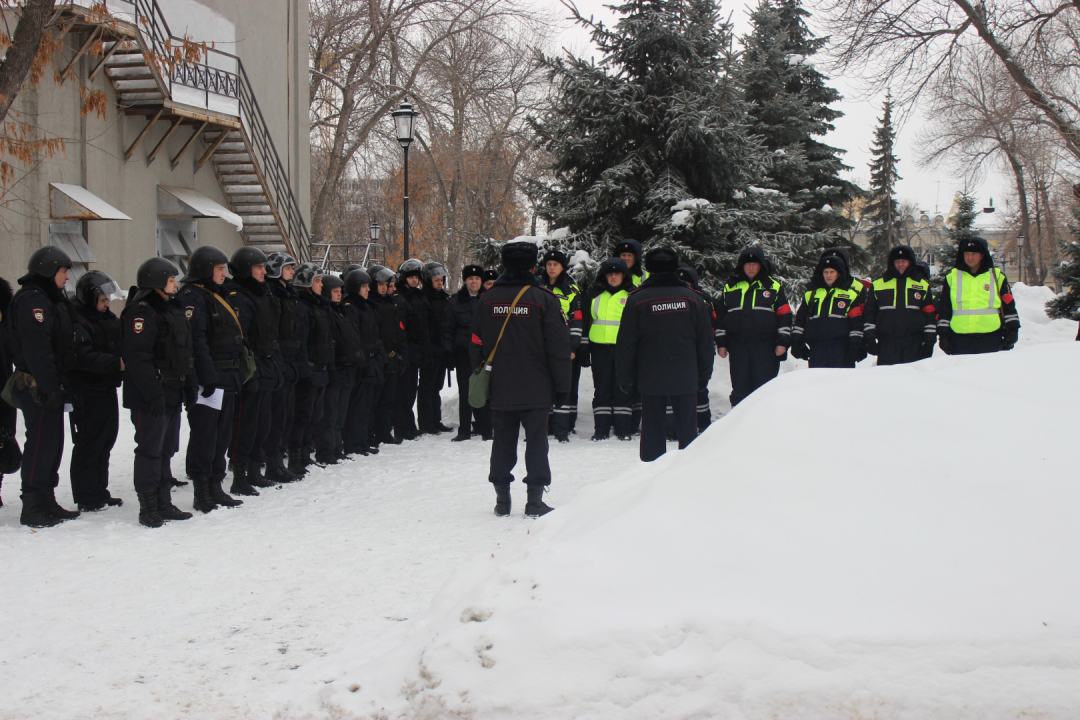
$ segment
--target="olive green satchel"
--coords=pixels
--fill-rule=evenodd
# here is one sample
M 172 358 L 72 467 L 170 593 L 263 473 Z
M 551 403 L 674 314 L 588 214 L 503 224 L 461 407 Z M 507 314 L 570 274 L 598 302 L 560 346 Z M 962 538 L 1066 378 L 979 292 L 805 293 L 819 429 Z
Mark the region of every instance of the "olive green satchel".
M 479 408 L 485 406 L 489 402 L 491 369 L 494 357 L 509 320 L 519 300 L 530 286 L 526 285 L 521 290 L 512 303 L 505 319 L 494 347 L 489 357 L 473 370 L 469 382 L 468 402 L 472 408 Z

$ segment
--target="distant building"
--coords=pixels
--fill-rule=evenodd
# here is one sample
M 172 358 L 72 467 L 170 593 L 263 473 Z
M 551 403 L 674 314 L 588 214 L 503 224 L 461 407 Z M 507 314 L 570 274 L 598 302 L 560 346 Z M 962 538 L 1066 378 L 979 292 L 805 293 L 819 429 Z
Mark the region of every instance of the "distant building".
M 268 252 L 285 248 L 302 259 L 309 258 L 310 166 L 308 119 L 308 6 L 306 0 L 281 0 L 239 3 L 234 0 L 106 0 L 112 18 L 103 19 L 91 11 L 93 0 L 65 4 L 62 20 L 63 47 L 54 64 L 60 73 L 69 67 L 89 88 L 104 90 L 110 102 L 106 119 L 82 115 L 79 83 L 70 80 L 58 86 L 47 76 L 37 88 L 24 87 L 14 106 L 25 121 L 66 140 L 67 151 L 32 168 L 11 191 L 0 211 L 0 226 L 7 237 L 0 260 L 0 274 L 11 281 L 23 274 L 30 254 L 49 243 L 61 247 L 76 261 L 75 276 L 93 268 L 105 270 L 125 288 L 134 282 L 137 266 L 153 255 L 167 256 L 183 268 L 197 245 L 214 245 L 229 253 L 246 243 Z M 194 62 L 174 59 L 185 38 L 208 49 Z

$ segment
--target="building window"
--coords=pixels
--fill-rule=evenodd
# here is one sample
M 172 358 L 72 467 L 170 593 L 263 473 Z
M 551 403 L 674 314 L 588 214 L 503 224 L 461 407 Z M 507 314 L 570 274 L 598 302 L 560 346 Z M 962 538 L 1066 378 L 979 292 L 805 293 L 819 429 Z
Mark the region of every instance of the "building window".
M 179 267 L 183 275 L 187 273 L 188 261 L 191 255 L 198 246 L 195 220 L 182 220 L 166 218 L 158 218 L 157 225 L 157 254 L 171 261 Z
M 77 280 L 90 269 L 89 264 L 97 261 L 86 240 L 83 221 L 52 221 L 49 226 L 49 243 L 65 252 L 72 262 L 68 283 L 66 288 L 69 292 L 73 292 Z

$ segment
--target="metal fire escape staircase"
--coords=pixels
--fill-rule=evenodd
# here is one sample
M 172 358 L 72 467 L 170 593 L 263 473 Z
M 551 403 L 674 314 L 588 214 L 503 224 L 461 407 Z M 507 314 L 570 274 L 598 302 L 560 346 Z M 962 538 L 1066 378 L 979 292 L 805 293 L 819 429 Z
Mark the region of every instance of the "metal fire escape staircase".
M 163 137 L 145 154 L 147 164 L 154 163 L 175 133 L 188 133 L 177 155 L 168 158 L 174 168 L 200 138 L 203 151 L 195 162 L 196 172 L 209 162 L 218 180 L 230 210 L 243 218 L 242 236 L 245 242 L 266 252 L 287 251 L 302 263 L 311 260 L 311 240 L 307 226 L 241 60 L 234 55 L 196 45 L 197 40 L 173 37 L 156 0 L 108 0 L 109 15 L 74 2 L 65 7 L 61 34 L 79 33 L 86 39 L 60 76 L 64 76 L 83 55 L 91 58 L 90 82 L 103 72 L 116 94 L 120 111 L 129 116 L 144 116 L 147 122 L 124 154 L 130 162 L 156 125 L 168 123 Z

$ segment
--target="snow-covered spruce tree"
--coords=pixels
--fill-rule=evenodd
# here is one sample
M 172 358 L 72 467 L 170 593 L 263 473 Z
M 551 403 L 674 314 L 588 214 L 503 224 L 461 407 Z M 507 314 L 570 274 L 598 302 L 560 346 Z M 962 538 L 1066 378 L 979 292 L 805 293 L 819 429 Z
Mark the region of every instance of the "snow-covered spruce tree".
M 531 120 L 541 146 L 553 156 L 551 184 L 527 184 L 527 190 L 550 228 L 567 228 L 569 234 L 553 244 L 567 253 L 584 248 L 595 261 L 604 260 L 620 239 L 633 238 L 647 246 L 672 243 L 699 271 L 705 284 L 713 286 L 730 274 L 740 249 L 756 242 L 777 253 L 778 272 L 794 282 L 809 277 L 808 256 L 800 252 L 797 264 L 785 267 L 791 241 L 819 249 L 825 245 L 824 235 L 800 235 L 778 232 L 800 208 L 769 187 L 755 193 L 749 188 L 761 186 L 773 157 L 750 132 L 747 106 L 735 75 L 730 26 L 720 21 L 715 0 L 632 0 L 614 8 L 621 16 L 613 28 L 577 15 L 577 21 L 589 29 L 603 59 L 597 64 L 571 56 L 545 59 L 556 90 L 545 113 Z
M 752 31 L 744 38 L 740 77 L 749 109 L 752 132 L 761 138 L 767 150 L 773 153 L 773 162 L 763 182 L 763 186 L 779 190 L 800 207 L 786 230 L 808 232 L 851 227 L 854 223 L 839 212 L 843 205 L 863 193 L 857 186 L 840 178 L 841 172 L 852 169 L 839 158 L 845 151 L 825 144 L 819 140 L 834 128 L 832 122 L 844 114 L 829 105 L 841 99 L 840 93 L 827 84 L 828 79 L 815 68 L 812 59 L 825 44 L 825 39 L 814 37 L 804 21 L 809 15 L 798 0 L 762 0 L 751 16 Z
M 1075 210 L 1074 215 L 1076 225 L 1069 227 L 1074 239 L 1070 241 L 1061 241 L 1062 259 L 1059 265 L 1054 270 L 1054 276 L 1065 291 L 1046 304 L 1045 308 L 1048 315 L 1052 318 L 1075 320 L 1080 320 L 1080 241 L 1080 210 Z
M 899 239 L 899 210 L 895 195 L 895 184 L 900 178 L 897 172 L 898 160 L 894 153 L 895 133 L 892 123 L 892 105 L 891 94 L 887 94 L 882 115 L 875 133 L 871 151 L 873 158 L 870 164 L 871 173 L 869 194 L 871 199 L 864 211 L 864 216 L 869 221 L 867 250 L 871 257 L 875 275 L 884 271 L 888 251 Z

